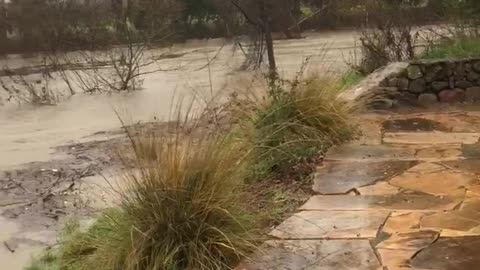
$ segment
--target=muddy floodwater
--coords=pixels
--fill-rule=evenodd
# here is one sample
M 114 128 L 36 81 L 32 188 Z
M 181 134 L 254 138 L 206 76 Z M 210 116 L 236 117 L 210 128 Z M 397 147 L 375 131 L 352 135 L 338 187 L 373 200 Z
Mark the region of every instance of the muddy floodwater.
M 125 94 L 99 95 L 76 95 L 55 106 L 40 106 L 9 104 L 4 101 L 0 108 L 0 246 L 0 268 L 11 270 L 22 269 L 29 261 L 32 255 L 38 253 L 47 246 L 55 244 L 58 229 L 56 224 L 66 210 L 57 204 L 69 202 L 69 198 L 62 195 L 56 199 L 44 195 L 53 192 L 49 181 L 54 181 L 58 194 L 67 191 L 81 179 L 82 183 L 100 183 L 98 173 L 106 169 L 95 164 L 103 148 L 92 148 L 85 153 L 80 153 L 78 148 L 72 146 L 66 151 L 59 151 L 59 146 L 83 143 L 104 139 L 112 135 L 103 132 L 118 129 L 121 125 L 114 110 L 129 117 L 133 122 L 167 119 L 171 108 L 173 97 L 190 96 L 197 91 L 207 96 L 210 92 L 210 80 L 215 91 L 222 88 L 230 78 L 246 73 L 238 70 L 245 58 L 239 50 L 235 51 L 230 43 L 219 40 L 209 41 L 192 41 L 172 47 L 172 52 L 182 55 L 178 57 L 162 60 L 162 67 L 180 67 L 172 71 L 149 74 L 144 79 L 143 90 Z M 294 40 L 280 40 L 275 42 L 276 55 L 280 72 L 283 76 L 292 76 L 298 71 L 305 57 L 311 57 L 309 66 L 310 70 L 323 70 L 342 71 L 347 67 L 346 63 L 353 55 L 356 33 L 351 31 L 330 32 L 305 34 L 305 38 Z M 41 57 L 30 57 L 10 56 L 0 61 L 0 66 L 18 68 L 39 64 Z M 214 59 L 209 68 L 204 68 L 209 59 Z M 38 179 L 43 179 L 42 184 L 34 183 Z M 66 179 L 60 183 L 57 179 Z
M 166 68 L 180 66 L 179 70 L 155 73 L 146 76 L 143 84 L 144 90 L 129 94 L 102 96 L 78 95 L 56 106 L 33 107 L 26 105 L 20 107 L 11 105 L 0 107 L 0 169 L 31 161 L 45 160 L 49 158 L 50 148 L 71 141 L 75 141 L 93 133 L 118 127 L 119 123 L 113 109 L 125 110 L 136 120 L 146 120 L 155 116 L 161 119 L 168 116 L 173 95 L 192 95 L 192 89 L 200 91 L 209 89 L 209 70 L 204 67 L 209 59 L 214 57 L 224 42 L 220 40 L 190 42 L 176 46 L 174 50 L 180 52 L 192 52 L 182 57 L 162 60 L 161 65 Z M 311 34 L 303 39 L 277 41 L 275 45 L 277 59 L 281 72 L 286 75 L 296 74 L 305 56 L 312 56 L 309 67 L 322 66 L 338 69 L 346 66 L 345 60 L 349 59 L 354 41 L 354 32 L 337 32 L 333 33 Z M 244 58 L 240 51 L 234 52 L 231 45 L 226 45 L 212 63 L 210 70 L 214 89 L 220 89 L 230 75 L 234 77 Z M 18 57 L 12 57 L 0 62 L 0 66 L 8 65 L 12 69 L 40 61 L 34 57 L 31 62 Z

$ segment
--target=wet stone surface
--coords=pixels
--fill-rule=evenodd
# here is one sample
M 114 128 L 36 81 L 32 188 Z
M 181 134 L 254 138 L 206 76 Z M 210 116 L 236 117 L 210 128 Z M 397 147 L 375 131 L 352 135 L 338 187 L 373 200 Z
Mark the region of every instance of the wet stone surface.
M 299 209 L 304 210 L 313 211 L 336 210 L 378 210 L 417 211 L 440 210 L 451 210 L 460 203 L 462 198 L 459 198 L 455 196 L 435 196 L 423 193 L 409 192 L 401 192 L 393 195 L 379 196 L 356 196 L 346 195 L 324 196 L 314 196 L 307 201 L 308 202 Z
M 476 143 L 478 144 L 470 144 L 462 145 L 462 147 L 461 149 L 463 157 L 469 159 L 480 159 L 480 143 Z
M 398 233 L 407 232 L 420 228 L 420 223 L 422 218 L 436 212 L 411 212 L 403 211 L 401 212 L 393 212 L 389 217 L 382 228 L 382 232 L 391 235 Z
M 432 243 L 437 239 L 439 235 L 439 231 L 429 230 L 410 230 L 412 231 L 407 231 L 393 234 L 389 236 L 384 240 L 379 243 L 376 247 L 380 249 L 399 250 L 409 250 L 418 251 L 426 247 Z
M 479 142 L 480 137 L 480 133 L 460 133 L 438 132 L 386 132 L 383 137 L 383 142 L 387 144 L 394 144 L 417 145 L 430 145 L 453 144 L 475 144 Z
M 387 179 L 395 175 L 402 173 L 416 164 L 414 161 L 391 161 L 387 162 L 373 162 L 366 164 L 362 162 L 326 162 L 324 167 L 318 170 L 315 176 L 313 190 L 318 193 L 323 194 L 335 194 L 346 193 L 352 190 L 365 186 L 371 185 L 379 181 Z
M 479 269 L 480 265 L 480 258 L 479 254 L 480 246 L 480 237 L 462 237 L 460 238 L 441 238 L 424 249 L 415 256 L 412 260 L 411 265 L 415 268 L 434 270 L 472 270 Z
M 326 269 L 435 270 L 475 270 L 480 268 L 480 180 L 480 112 L 446 112 L 442 111 L 389 116 L 379 116 L 382 122 L 372 121 L 361 143 L 352 143 L 335 147 L 326 154 L 324 167 L 318 168 L 313 188 L 315 192 L 322 194 L 313 196 L 291 217 L 286 220 L 271 232 L 271 236 L 279 239 L 257 256 L 257 260 L 246 269 Z M 325 264 L 318 259 L 319 251 L 327 257 L 336 256 L 324 250 L 326 240 L 341 241 L 345 252 L 337 251 L 342 255 Z M 352 247 L 360 253 L 355 255 L 350 252 Z M 379 144 L 378 135 L 380 131 L 381 139 Z M 368 120 L 375 119 L 369 114 Z
M 480 198 L 470 198 L 465 200 L 461 207 L 457 210 L 446 212 L 435 213 L 435 214 L 425 216 L 421 221 L 420 226 L 424 228 L 433 228 L 442 229 L 441 237 L 475 236 L 480 236 Z
M 283 239 L 328 239 L 333 238 L 337 239 L 364 238 L 374 238 L 378 230 L 385 221 L 389 214 L 387 211 L 304 211 L 294 215 L 275 228 L 269 235 Z
M 415 156 L 416 150 L 412 148 L 404 147 L 394 147 L 383 145 L 363 145 L 347 144 L 332 148 L 331 150 L 327 152 L 326 157 L 327 160 L 342 161 L 384 161 L 411 160 L 415 160 Z
M 458 194 L 463 194 L 467 186 L 476 182 L 477 178 L 473 175 L 456 172 L 446 169 L 442 170 L 440 165 L 440 170 L 436 170 L 436 167 L 429 167 L 424 164 L 421 164 L 404 173 L 389 180 L 389 183 L 394 186 L 401 188 L 438 196 Z
M 368 241 L 366 240 L 351 241 L 347 240 L 308 240 L 302 241 L 291 240 L 287 241 L 268 241 L 263 249 L 263 252 L 252 258 L 251 260 L 236 268 L 236 270 L 321 270 L 358 269 L 359 266 L 366 270 L 378 270 L 380 265 Z
M 480 159 L 474 159 L 470 160 L 464 160 L 458 161 L 460 160 L 446 161 L 442 163 L 453 170 L 455 170 L 460 171 L 465 173 L 480 174 Z

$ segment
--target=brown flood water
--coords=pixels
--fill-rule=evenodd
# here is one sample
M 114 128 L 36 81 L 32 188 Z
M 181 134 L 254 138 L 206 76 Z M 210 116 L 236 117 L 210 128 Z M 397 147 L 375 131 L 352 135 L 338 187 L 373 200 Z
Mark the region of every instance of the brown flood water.
M 0 107 L 0 172 L 30 162 L 45 161 L 62 157 L 53 155 L 55 147 L 71 143 L 84 142 L 98 137 L 87 137 L 94 133 L 118 128 L 120 124 L 115 113 L 115 109 L 129 117 L 133 121 L 146 121 L 154 119 L 167 119 L 170 111 L 173 97 L 191 96 L 193 92 L 209 93 L 210 76 L 214 89 L 221 89 L 228 78 L 237 76 L 241 73 L 236 71 L 243 61 L 243 55 L 238 51 L 234 53 L 231 45 L 224 46 L 210 67 L 211 77 L 207 68 L 200 69 L 207 64 L 207 59 L 213 58 L 223 43 L 220 39 L 209 41 L 193 41 L 173 47 L 174 52 L 192 52 L 181 57 L 163 60 L 162 67 L 183 66 L 178 70 L 151 74 L 145 77 L 143 86 L 144 90 L 126 94 L 100 95 L 77 95 L 55 106 L 39 106 L 6 104 Z M 355 43 L 356 33 L 348 30 L 338 32 L 314 33 L 305 34 L 305 39 L 276 41 L 275 46 L 278 64 L 281 75 L 292 76 L 298 71 L 305 57 L 311 56 L 310 69 L 342 71 L 346 68 L 346 60 L 350 59 Z M 1 216 L 7 209 L 1 206 L 2 199 L 0 194 L 0 264 L 2 269 L 18 270 L 28 264 L 32 255 L 38 253 L 47 245 L 55 242 L 55 230 L 28 230 L 16 223 L 14 219 L 8 219 Z M 0 61 L 0 65 L 15 68 L 39 63 L 39 57 L 23 58 L 13 56 Z M 19 244 L 10 241 L 13 236 L 23 239 Z M 15 253 L 8 250 L 8 244 L 15 245 Z

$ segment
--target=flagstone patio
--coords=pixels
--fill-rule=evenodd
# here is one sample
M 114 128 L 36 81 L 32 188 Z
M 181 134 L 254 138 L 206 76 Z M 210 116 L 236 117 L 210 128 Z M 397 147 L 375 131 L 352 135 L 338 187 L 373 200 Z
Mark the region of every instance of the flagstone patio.
M 283 222 L 270 233 L 272 240 L 266 242 L 261 250 L 238 268 L 244 270 L 336 270 L 340 269 L 379 270 L 459 270 L 480 269 L 480 112 L 458 110 L 409 113 L 369 114 L 363 117 L 364 136 L 357 141 L 333 148 L 326 154 L 324 163 L 315 174 L 313 189 L 317 195 L 310 198 L 294 215 Z

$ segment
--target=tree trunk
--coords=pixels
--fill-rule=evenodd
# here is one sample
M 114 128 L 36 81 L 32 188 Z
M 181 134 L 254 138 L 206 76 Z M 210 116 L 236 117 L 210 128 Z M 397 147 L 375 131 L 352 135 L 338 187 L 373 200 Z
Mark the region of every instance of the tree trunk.
M 5 5 L 5 0 L 0 0 L 0 44 L 5 44 L 7 40 L 7 28 L 8 30 L 7 21 L 7 10 Z
M 263 25 L 262 26 L 263 32 L 265 39 L 267 51 L 269 66 L 269 76 L 272 80 L 276 78 L 277 76 L 277 70 L 275 56 L 274 51 L 273 40 L 271 32 L 271 19 L 267 12 L 266 11 L 265 2 L 266 1 L 262 0 L 260 2 L 260 18 Z

